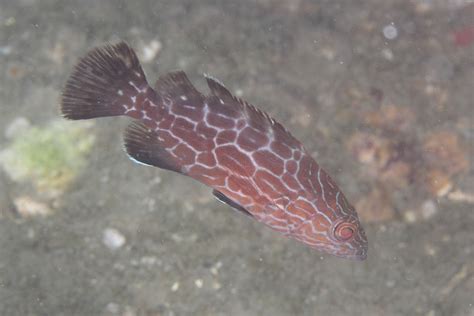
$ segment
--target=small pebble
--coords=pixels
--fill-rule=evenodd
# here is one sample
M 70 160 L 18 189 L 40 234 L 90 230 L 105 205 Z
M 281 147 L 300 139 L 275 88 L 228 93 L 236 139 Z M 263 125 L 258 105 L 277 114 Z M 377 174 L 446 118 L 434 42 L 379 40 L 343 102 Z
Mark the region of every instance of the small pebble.
M 5 20 L 4 25 L 7 26 L 11 26 L 15 25 L 16 21 L 15 17 L 9 17 Z
M 435 247 L 431 245 L 425 245 L 425 252 L 427 255 L 432 257 L 436 255 L 437 252 Z
M 453 201 L 462 202 L 473 204 L 474 204 L 474 194 L 462 192 L 462 191 L 457 190 L 452 192 L 451 191 L 448 195 L 448 198 Z
M 428 189 L 435 197 L 440 197 L 444 196 L 450 192 L 453 187 L 453 184 L 450 177 L 447 173 L 440 169 L 431 169 L 426 172 L 425 178 L 426 178 L 425 182 Z
M 22 197 L 15 198 L 13 202 L 18 213 L 20 215 L 23 217 L 46 216 L 52 214 L 52 210 L 47 204 L 37 201 L 30 197 L 26 196 L 20 196 Z
M 235 95 L 238 97 L 242 97 L 243 95 L 243 90 L 241 89 L 236 89 L 235 91 Z
M 155 58 L 162 48 L 162 45 L 160 41 L 156 40 L 153 40 L 142 48 L 142 56 L 141 60 L 145 63 L 149 62 L 155 59 Z
M 152 266 L 156 264 L 157 264 L 158 261 L 156 257 L 152 256 L 145 256 L 140 259 L 141 264 L 148 266 Z
M 203 286 L 203 280 L 201 279 L 196 279 L 195 282 L 194 281 L 196 287 L 198 288 L 202 288 Z
M 221 288 L 221 284 L 217 281 L 214 281 L 212 285 L 212 286 L 214 290 L 219 290 Z
M 114 314 L 115 314 L 119 313 L 120 309 L 119 305 L 116 303 L 110 302 L 112 303 L 110 303 L 106 306 L 106 310 L 111 313 Z
M 210 270 L 213 275 L 217 275 L 219 273 L 219 269 L 222 267 L 222 263 L 223 262 L 219 261 L 218 262 L 217 261 L 213 267 L 212 266 Z
M 412 223 L 416 222 L 417 219 L 416 216 L 415 212 L 412 211 L 408 211 L 404 213 L 404 218 L 407 223 Z
M 386 25 L 383 29 L 383 34 L 386 39 L 391 40 L 395 39 L 398 35 L 398 31 L 396 27 L 392 24 Z
M 388 49 L 389 48 L 385 48 L 382 50 L 382 54 L 385 59 L 389 61 L 391 61 L 395 58 L 394 57 L 392 50 Z
M 113 228 L 108 228 L 104 230 L 103 235 L 103 241 L 104 245 L 108 247 L 109 249 L 114 250 L 121 248 L 125 243 L 126 241 L 125 237 L 117 230 Z
M 421 211 L 424 219 L 428 219 L 434 216 L 437 212 L 437 207 L 434 201 L 432 200 L 427 200 L 422 204 L 421 209 Z
M 175 282 L 175 284 L 174 282 L 171 288 L 172 291 L 175 292 L 178 290 L 180 285 L 179 282 Z
M 2 55 L 6 56 L 11 54 L 13 49 L 12 48 L 11 46 L 0 46 L 0 55 Z

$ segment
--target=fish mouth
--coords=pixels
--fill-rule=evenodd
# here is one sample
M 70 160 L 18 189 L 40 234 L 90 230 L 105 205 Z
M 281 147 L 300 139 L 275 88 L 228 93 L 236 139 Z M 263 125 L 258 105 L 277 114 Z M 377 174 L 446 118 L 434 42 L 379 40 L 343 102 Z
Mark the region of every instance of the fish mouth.
M 368 245 L 369 244 L 365 243 L 361 245 L 360 244 L 355 246 L 353 245 L 345 245 L 336 249 L 322 249 L 315 246 L 315 249 L 340 258 L 358 261 L 363 261 L 367 259 L 368 255 Z
M 368 255 L 368 244 L 369 243 L 365 242 L 362 247 L 359 247 L 356 252 L 348 256 L 351 259 L 362 261 L 366 260 Z
M 362 248 L 356 252 L 346 253 L 336 253 L 332 255 L 334 255 L 341 258 L 358 261 L 363 261 L 367 259 L 367 248 Z
M 359 237 L 362 237 L 354 239 L 351 243 L 345 245 L 341 250 L 337 256 L 348 259 L 359 261 L 363 261 L 367 259 L 368 255 L 368 244 L 367 240 L 363 231 L 361 231 Z
M 363 249 L 363 250 L 357 253 L 351 258 L 350 259 L 361 261 L 363 261 L 367 259 L 367 249 Z

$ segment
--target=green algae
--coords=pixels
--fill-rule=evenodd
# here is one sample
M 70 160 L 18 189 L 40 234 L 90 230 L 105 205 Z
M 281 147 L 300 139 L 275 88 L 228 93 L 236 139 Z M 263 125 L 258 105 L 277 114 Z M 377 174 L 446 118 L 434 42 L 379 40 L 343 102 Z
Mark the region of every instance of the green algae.
M 90 132 L 90 125 L 88 122 L 71 124 L 71 122 L 54 121 L 44 127 L 32 126 L 18 133 L 0 154 L 0 163 L 13 180 L 18 181 L 30 181 L 41 191 L 55 192 L 64 190 L 85 165 L 87 156 L 94 142 L 94 137 Z

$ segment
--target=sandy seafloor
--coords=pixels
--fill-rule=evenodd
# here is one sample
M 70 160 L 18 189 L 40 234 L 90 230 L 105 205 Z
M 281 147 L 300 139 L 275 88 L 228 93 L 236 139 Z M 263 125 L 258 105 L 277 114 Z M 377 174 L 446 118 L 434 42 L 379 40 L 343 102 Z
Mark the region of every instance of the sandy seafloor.
M 60 91 L 77 58 L 93 47 L 107 41 L 126 40 L 145 57 L 144 68 L 151 83 L 168 70 L 184 69 L 199 89 L 206 89 L 201 73 L 211 73 L 230 88 L 283 122 L 336 180 L 354 205 L 365 199 L 371 209 L 360 213 L 371 244 L 367 261 L 355 262 L 324 255 L 283 237 L 214 200 L 208 188 L 185 177 L 132 163 L 122 151 L 122 134 L 127 118 L 97 119 L 89 132 L 96 138 L 84 168 L 63 192 L 52 199 L 43 197 L 28 180 L 14 181 L 4 171 L 0 175 L 0 315 L 7 315 L 415 315 L 474 315 L 474 213 L 473 209 L 474 173 L 472 168 L 474 129 L 474 5 L 466 1 L 441 0 L 337 1 L 282 0 L 196 1 L 70 1 L 0 0 L 0 148 L 7 148 L 12 140 L 6 131 L 11 123 L 21 117 L 40 127 L 61 119 L 57 110 Z M 451 142 L 444 157 L 454 161 L 445 165 L 445 158 L 431 164 L 440 168 L 451 194 L 420 180 L 426 174 L 423 141 L 431 138 L 435 142 L 444 136 Z M 408 144 L 409 158 L 394 154 L 391 148 L 359 153 L 349 139 L 377 135 L 378 141 Z M 26 196 L 46 204 L 53 212 L 46 216 L 23 215 L 11 205 Z M 126 242 L 115 250 L 103 243 L 104 230 L 114 228 Z M 377 160 L 384 152 L 402 164 L 376 169 Z M 384 199 L 375 192 L 382 186 Z M 395 166 L 388 176 L 382 172 Z

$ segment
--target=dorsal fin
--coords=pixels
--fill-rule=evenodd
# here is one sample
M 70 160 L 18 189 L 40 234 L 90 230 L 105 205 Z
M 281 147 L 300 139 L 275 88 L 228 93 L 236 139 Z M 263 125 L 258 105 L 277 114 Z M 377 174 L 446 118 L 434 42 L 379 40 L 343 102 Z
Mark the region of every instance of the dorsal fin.
M 172 156 L 163 148 L 156 132 L 150 129 L 140 122 L 137 121 L 130 124 L 126 130 L 124 136 L 124 143 L 125 149 L 130 158 L 136 162 L 143 164 L 181 173 L 181 168 Z
M 216 199 L 223 203 L 227 204 L 228 205 L 234 209 L 246 215 L 247 216 L 253 217 L 253 215 L 249 212 L 242 206 L 236 202 L 235 202 L 226 196 L 226 195 L 219 191 L 214 189 L 212 192 Z
M 199 98 L 203 99 L 204 97 L 194 86 L 190 81 L 184 71 L 176 71 L 165 74 L 159 77 L 155 84 L 155 87 L 158 93 L 162 96 L 167 96 L 174 100 L 183 96 L 187 99 Z M 198 101 L 197 99 L 192 101 Z
M 224 85 L 224 84 L 217 79 L 207 74 L 204 74 L 205 77 L 209 88 L 210 89 L 212 94 L 219 97 L 227 100 L 232 99 L 234 98 L 232 94 L 230 92 Z
M 212 100 L 212 96 L 216 96 L 222 104 L 230 105 L 237 109 L 246 115 L 248 118 L 250 126 L 258 130 L 265 131 L 267 130 L 269 126 L 275 124 L 274 120 L 265 112 L 259 109 L 247 102 L 231 94 L 231 92 L 217 79 L 209 75 L 205 74 L 205 77 L 210 90 L 211 90 L 211 96 L 208 96 L 208 100 Z

